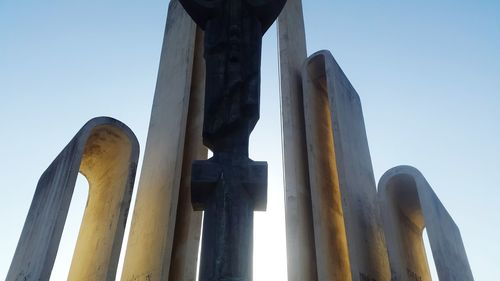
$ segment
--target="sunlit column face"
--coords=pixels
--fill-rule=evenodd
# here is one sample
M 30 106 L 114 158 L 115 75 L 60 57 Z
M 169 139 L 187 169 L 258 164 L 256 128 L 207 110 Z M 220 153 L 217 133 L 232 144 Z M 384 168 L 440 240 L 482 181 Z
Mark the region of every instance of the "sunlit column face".
M 56 158 L 42 175 L 38 183 L 26 221 L 8 274 L 7 279 L 32 278 L 43 280 L 49 280 L 60 241 L 79 171 L 85 176 L 89 183 L 88 196 L 71 266 L 69 271 L 68 280 L 105 280 L 114 279 L 132 192 L 138 155 L 138 142 L 129 128 L 118 120 L 106 117 L 98 117 L 88 121 Z
M 386 239 L 393 277 L 405 280 L 422 280 L 427 281 L 431 280 L 431 272 L 435 276 L 436 271 L 440 280 L 455 280 L 472 281 L 473 278 L 459 229 L 427 181 L 417 169 L 409 166 L 398 166 L 387 171 L 382 177 L 379 184 L 379 195 Z M 429 261 L 434 262 L 435 266 L 429 265 Z M 428 237 L 429 245 L 424 245 Z M 431 259 L 426 258 L 431 255 L 430 251 L 432 251 Z M 426 232 L 424 237 L 424 227 Z

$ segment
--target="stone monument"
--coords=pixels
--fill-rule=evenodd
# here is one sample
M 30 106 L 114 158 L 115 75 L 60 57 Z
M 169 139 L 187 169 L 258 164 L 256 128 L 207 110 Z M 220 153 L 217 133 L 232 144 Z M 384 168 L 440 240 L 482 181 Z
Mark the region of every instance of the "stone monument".
M 261 39 L 277 17 L 280 70 L 288 281 L 430 281 L 430 276 L 422 240 L 422 229 L 427 227 L 440 281 L 472 281 L 473 278 L 458 228 L 424 177 L 415 168 L 403 166 L 389 170 L 381 179 L 377 193 L 366 133 L 360 97 L 329 51 L 319 51 L 307 58 L 305 34 L 301 0 L 170 0 L 159 70 L 140 180 L 121 277 L 121 281 L 195 281 L 199 262 L 199 281 L 252 281 L 253 214 L 254 210 L 265 210 L 267 198 L 267 163 L 250 160 L 248 152 L 249 137 L 259 118 Z M 114 280 L 138 155 L 138 145 L 132 132 L 117 120 L 99 117 L 86 124 L 42 176 L 6 280 L 49 280 L 77 172 L 82 171 L 93 185 L 70 271 L 70 280 Z M 201 210 L 205 211 L 200 262 L 198 257 L 202 221 Z M 102 194 L 100 187 L 110 183 L 113 188 Z M 97 212 L 110 205 L 105 202 L 114 202 L 108 212 Z M 207 160 L 207 148 L 213 151 L 213 157 Z M 98 245 L 99 252 L 88 251 Z
M 195 210 L 205 210 L 203 229 L 199 280 L 206 281 L 216 280 L 239 281 L 252 281 L 253 214 L 254 210 L 264 210 L 266 206 L 267 182 L 267 162 L 253 162 L 248 156 L 248 144 L 250 134 L 259 118 L 261 45 L 263 35 L 277 17 L 286 1 L 266 0 L 262 1 L 248 0 L 224 0 L 220 1 L 188 0 L 179 0 L 187 12 L 205 33 L 204 52 L 206 71 L 205 101 L 203 131 L 203 143 L 213 151 L 213 157 L 208 160 L 194 161 L 192 170 L 191 191 L 192 202 Z

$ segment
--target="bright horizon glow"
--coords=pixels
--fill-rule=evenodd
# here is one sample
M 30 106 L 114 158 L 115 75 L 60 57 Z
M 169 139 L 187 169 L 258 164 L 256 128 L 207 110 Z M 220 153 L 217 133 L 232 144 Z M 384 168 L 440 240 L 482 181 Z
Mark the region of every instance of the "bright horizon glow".
M 304 0 L 308 55 L 322 49 L 330 50 L 361 97 L 376 182 L 386 170 L 398 165 L 410 164 L 422 172 L 460 229 L 475 280 L 496 280 L 500 246 L 495 242 L 500 234 L 499 205 L 500 192 L 496 178 L 500 171 L 500 35 L 500 2 L 487 0 L 470 2 L 459 0 L 397 2 L 388 0 L 351 2 L 319 0 Z M 104 115 L 116 118 L 128 125 L 139 138 L 141 154 L 132 204 L 137 190 L 156 80 L 168 1 L 63 1 L 5 0 L 0 3 L 0 152 L 3 160 L 0 164 L 0 178 L 4 187 L 0 202 L 0 220 L 5 225 L 0 236 L 0 279 L 5 279 L 39 177 L 79 129 L 91 118 Z M 269 161 L 269 211 L 255 215 L 254 281 L 286 281 L 286 268 L 278 72 L 275 28 L 271 28 L 263 39 L 261 117 L 251 138 L 250 156 L 255 160 Z M 53 275 L 53 280 L 63 280 L 72 258 L 62 258 L 69 264 Z M 70 257 L 75 245 L 61 245 L 59 254 Z M 130 226 L 131 211 L 125 234 Z

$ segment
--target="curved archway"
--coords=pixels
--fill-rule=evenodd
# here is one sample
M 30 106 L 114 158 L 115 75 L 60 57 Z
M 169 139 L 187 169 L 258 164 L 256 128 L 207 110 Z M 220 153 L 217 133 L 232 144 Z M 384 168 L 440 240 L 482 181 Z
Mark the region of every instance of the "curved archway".
M 459 230 L 455 223 L 422 174 L 415 168 L 408 166 L 398 166 L 387 171 L 379 181 L 379 198 L 392 275 L 392 280 L 425 281 L 430 281 L 431 277 L 423 240 L 423 230 L 426 228 L 439 280 L 471 281 L 473 279 Z
M 89 195 L 71 265 L 68 280 L 113 280 L 115 275 L 136 172 L 139 147 L 136 137 L 126 125 L 117 120 L 107 117 L 97 117 L 87 122 L 45 171 L 38 182 L 31 206 L 7 276 L 7 280 L 48 280 L 54 263 L 76 181 L 79 171 L 85 176 L 89 183 Z

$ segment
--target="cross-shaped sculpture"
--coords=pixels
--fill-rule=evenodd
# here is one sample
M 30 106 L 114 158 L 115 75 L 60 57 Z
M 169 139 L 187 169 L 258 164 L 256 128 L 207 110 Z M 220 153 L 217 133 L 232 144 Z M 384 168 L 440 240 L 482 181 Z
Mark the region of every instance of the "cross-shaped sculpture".
M 214 156 L 207 161 L 194 161 L 192 172 L 192 202 L 195 210 L 205 210 L 199 281 L 252 281 L 253 231 L 253 210 L 265 210 L 267 199 L 267 162 L 253 162 L 248 156 L 249 136 L 259 118 L 260 88 L 260 74 L 262 37 L 280 13 L 287 0 L 179 0 L 193 20 L 205 31 L 204 56 L 206 64 L 205 106 L 204 111 L 203 143 L 213 151 Z

